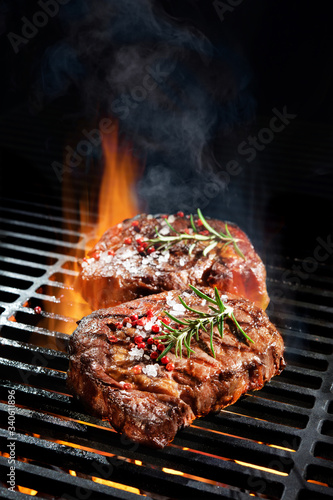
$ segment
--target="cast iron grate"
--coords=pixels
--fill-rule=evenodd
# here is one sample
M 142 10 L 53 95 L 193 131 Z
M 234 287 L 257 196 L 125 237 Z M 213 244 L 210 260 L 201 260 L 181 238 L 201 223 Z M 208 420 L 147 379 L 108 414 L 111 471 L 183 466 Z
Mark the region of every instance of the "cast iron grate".
M 131 443 L 122 438 L 105 423 L 85 413 L 67 392 L 66 383 L 68 331 L 74 330 L 77 317 L 71 316 L 72 307 L 67 290 L 75 280 L 74 251 L 79 246 L 83 256 L 87 241 L 73 221 L 73 229 L 64 231 L 60 208 L 53 207 L 50 215 L 46 216 L 41 205 L 4 200 L 0 213 L 2 228 L 0 233 L 1 393 L 1 445 L 0 468 L 4 479 L 9 470 L 8 443 L 15 441 L 15 481 L 20 491 L 11 492 L 4 481 L 0 487 L 2 498 L 67 498 L 92 498 L 137 499 L 143 496 L 154 499 L 213 498 L 244 499 L 251 497 L 275 500 L 327 500 L 333 496 L 333 342 L 332 338 L 333 314 L 333 268 L 323 264 L 307 280 L 296 287 L 283 279 L 286 269 L 290 269 L 294 261 L 287 260 L 280 266 L 268 266 L 268 285 L 273 297 L 269 316 L 283 334 L 285 341 L 287 366 L 281 376 L 274 379 L 260 392 L 248 394 L 231 407 L 219 414 L 196 420 L 191 427 L 178 433 L 172 445 L 161 451 L 150 450 Z M 8 429 L 8 393 L 15 390 L 15 431 L 13 436 Z M 63 316 L 57 307 L 64 302 L 69 315 Z M 33 312 L 36 306 L 43 308 L 40 315 Z M 49 319 L 54 320 L 54 328 L 50 329 Z

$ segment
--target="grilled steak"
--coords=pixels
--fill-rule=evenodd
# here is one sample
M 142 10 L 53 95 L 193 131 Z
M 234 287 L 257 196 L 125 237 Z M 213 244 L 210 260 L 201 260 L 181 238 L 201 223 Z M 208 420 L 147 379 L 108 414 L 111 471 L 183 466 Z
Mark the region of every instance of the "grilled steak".
M 169 291 L 139 299 L 111 308 L 99 310 L 82 319 L 69 341 L 70 364 L 68 382 L 70 388 L 90 411 L 100 417 L 108 419 L 113 427 L 134 441 L 160 449 L 172 441 L 178 429 L 189 425 L 195 418 L 220 409 L 235 402 L 245 392 L 262 388 L 265 383 L 284 368 L 283 349 L 283 340 L 264 312 L 250 301 L 227 293 L 221 295 L 224 305 L 231 307 L 237 321 L 253 342 L 246 339 L 231 319 L 224 319 L 223 339 L 215 326 L 213 330 L 213 345 L 216 357 L 213 357 L 210 344 L 210 334 L 201 329 L 198 338 L 193 337 L 190 346 L 194 350 L 188 358 L 186 349 L 183 345 L 182 357 L 176 357 L 174 347 L 167 354 L 167 359 L 155 360 L 163 347 L 158 339 L 162 331 L 167 331 L 160 321 L 169 322 L 165 310 L 180 319 L 198 317 L 197 313 L 191 312 L 184 308 L 178 299 L 177 293 L 181 293 L 184 302 L 199 311 L 210 311 L 207 302 L 189 290 Z M 210 288 L 201 288 L 208 295 L 214 298 L 214 291 Z M 170 327 L 178 324 L 171 320 Z
M 147 240 L 156 238 L 155 227 L 159 230 L 162 237 L 176 235 L 170 228 L 163 216 L 140 215 L 134 219 L 128 220 L 109 229 L 89 254 L 89 258 L 83 260 L 78 286 L 83 296 L 93 309 L 112 306 L 141 297 L 169 290 L 183 288 L 188 285 L 217 287 L 220 291 L 226 291 L 249 299 L 263 309 L 267 307 L 269 300 L 266 289 L 266 272 L 263 264 L 246 235 L 235 224 L 226 224 L 220 220 L 209 219 L 209 223 L 215 231 L 226 233 L 228 228 L 232 236 L 237 239 L 237 245 L 246 258 L 236 252 L 234 245 L 221 240 L 205 257 L 203 253 L 211 241 L 198 241 L 190 251 L 194 239 L 184 240 L 161 250 L 161 243 L 147 248 Z M 176 231 L 183 233 L 187 231 L 190 235 L 194 233 L 189 216 L 172 216 L 167 217 Z M 202 226 L 200 221 L 196 215 L 193 220 L 197 230 L 207 235 L 208 231 Z

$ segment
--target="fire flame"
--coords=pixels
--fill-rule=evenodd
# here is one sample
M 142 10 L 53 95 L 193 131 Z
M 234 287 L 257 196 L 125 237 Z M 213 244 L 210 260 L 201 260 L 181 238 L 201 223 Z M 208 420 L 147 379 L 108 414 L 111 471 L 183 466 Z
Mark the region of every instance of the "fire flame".
M 104 134 L 102 142 L 106 168 L 100 189 L 98 222 L 96 230 L 97 236 L 99 239 L 107 229 L 127 218 L 131 218 L 137 214 L 140 209 L 137 197 L 134 188 L 141 169 L 138 161 L 131 156 L 130 151 L 126 149 L 119 151 L 117 134 Z
M 141 207 L 135 191 L 135 187 L 142 172 L 142 164 L 131 155 L 130 144 L 119 144 L 119 134 L 118 127 L 115 123 L 112 133 L 100 132 L 104 163 L 103 174 L 99 186 L 98 207 L 94 209 L 96 196 L 94 182 L 81 193 L 81 197 L 78 202 L 76 189 L 72 181 L 72 172 L 65 171 L 63 179 L 63 210 L 65 221 L 65 229 L 70 235 L 79 233 L 81 237 L 71 258 L 68 269 L 63 272 L 60 280 L 58 275 L 49 279 L 61 282 L 63 286 L 56 295 L 53 302 L 47 301 L 43 304 L 41 317 L 38 326 L 70 335 L 76 327 L 76 322 L 93 311 L 81 296 L 80 291 L 75 289 L 75 277 L 80 271 L 80 261 L 84 256 L 97 242 L 106 230 L 127 218 L 131 218 L 140 212 Z M 77 221 L 73 220 L 73 214 L 77 213 L 78 205 L 80 214 L 79 229 Z M 48 339 L 48 347 L 52 347 L 52 340 Z

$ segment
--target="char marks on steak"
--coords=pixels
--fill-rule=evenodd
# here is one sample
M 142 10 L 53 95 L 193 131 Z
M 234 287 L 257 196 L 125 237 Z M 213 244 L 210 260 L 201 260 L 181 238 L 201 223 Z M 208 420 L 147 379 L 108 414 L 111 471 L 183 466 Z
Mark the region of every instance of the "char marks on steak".
M 264 265 L 245 233 L 235 225 L 228 222 L 228 227 L 232 236 L 238 240 L 237 244 L 246 259 L 237 254 L 232 244 L 226 245 L 222 241 L 204 257 L 203 251 L 210 242 L 198 242 L 190 255 L 189 248 L 193 240 L 183 241 L 173 245 L 167 250 L 159 250 L 157 245 L 155 252 L 139 251 L 142 245 L 138 242 L 156 237 L 155 227 L 164 235 L 173 234 L 163 217 L 143 214 L 111 228 L 105 233 L 91 252 L 89 258 L 83 260 L 78 286 L 83 296 L 93 309 L 112 306 L 141 297 L 162 292 L 166 290 L 181 289 L 189 285 L 216 287 L 221 291 L 229 292 L 249 299 L 263 309 L 267 307 L 269 300 L 266 288 L 266 273 Z M 183 217 L 170 215 L 169 220 L 178 232 L 193 231 L 189 217 Z M 209 224 L 219 232 L 226 232 L 225 222 L 209 218 Z M 205 228 L 198 225 L 198 216 L 193 217 L 199 231 Z
M 224 304 L 231 307 L 238 322 L 254 342 L 250 343 L 239 331 L 231 320 L 225 319 L 223 339 L 214 327 L 213 342 L 216 358 L 211 354 L 209 333 L 201 330 L 198 339 L 192 338 L 191 347 L 194 351 L 189 358 L 184 347 L 182 358 L 175 356 L 174 347 L 168 354 L 169 362 L 174 365 L 170 372 L 162 362 L 158 363 L 149 356 L 157 348 L 146 341 L 154 337 L 152 326 L 158 324 L 162 330 L 160 317 L 165 317 L 165 311 L 182 318 L 196 315 L 182 308 L 177 296 L 179 292 L 185 302 L 193 308 L 209 312 L 208 304 L 189 289 L 180 291 L 169 291 L 139 299 L 111 308 L 98 310 L 81 320 L 69 343 L 70 361 L 68 376 L 69 387 L 90 411 L 102 418 L 108 419 L 114 428 L 136 442 L 160 449 L 172 441 L 178 429 L 188 426 L 197 416 L 202 416 L 212 411 L 217 411 L 233 403 L 243 394 L 250 390 L 257 390 L 284 368 L 283 341 L 279 333 L 269 320 L 265 312 L 248 300 L 226 293 L 221 295 Z M 214 291 L 210 288 L 201 288 L 208 295 L 214 298 Z M 135 325 L 136 320 L 128 321 L 135 314 L 144 319 Z M 144 349 L 137 346 L 138 336 L 143 337 Z

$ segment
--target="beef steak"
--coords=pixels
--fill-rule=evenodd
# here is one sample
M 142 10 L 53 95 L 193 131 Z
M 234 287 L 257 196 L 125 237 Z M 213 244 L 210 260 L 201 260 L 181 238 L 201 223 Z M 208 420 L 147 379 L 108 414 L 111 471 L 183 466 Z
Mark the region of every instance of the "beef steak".
M 162 348 L 158 337 L 165 328 L 161 322 L 161 318 L 168 321 L 165 310 L 181 318 L 197 317 L 196 313 L 190 312 L 182 306 L 177 296 L 179 292 L 184 301 L 193 308 L 203 311 L 209 311 L 208 304 L 189 289 L 180 291 L 169 291 L 139 299 L 111 308 L 98 310 L 81 320 L 69 343 L 70 363 L 68 374 L 68 383 L 70 388 L 90 411 L 102 418 L 108 419 L 113 427 L 134 441 L 160 449 L 172 441 L 178 429 L 189 425 L 195 418 L 220 409 L 235 402 L 246 391 L 259 389 L 275 375 L 280 373 L 284 366 L 283 352 L 284 346 L 280 334 L 270 322 L 265 312 L 248 300 L 226 293 L 220 294 L 224 304 L 231 307 L 237 321 L 254 343 L 249 342 L 240 332 L 233 321 L 225 318 L 223 339 L 214 326 L 213 343 L 216 357 L 214 359 L 210 346 L 210 334 L 200 329 L 198 340 L 192 337 L 191 347 L 194 351 L 188 358 L 185 346 L 181 357 L 176 357 L 173 347 L 167 355 L 167 360 L 156 361 L 156 353 L 160 354 Z M 214 298 L 214 291 L 210 288 L 201 288 L 208 295 Z M 169 326 L 176 325 L 172 320 Z
M 189 285 L 217 287 L 220 291 L 226 291 L 249 299 L 265 310 L 269 301 L 266 286 L 266 273 L 264 265 L 248 238 L 235 224 L 227 223 L 232 236 L 238 240 L 237 245 L 246 258 L 238 254 L 232 244 L 226 245 L 222 240 L 205 256 L 203 252 L 210 242 L 198 242 L 190 253 L 189 249 L 194 240 L 181 241 L 173 245 L 168 249 L 160 249 L 157 244 L 155 251 L 142 248 L 147 244 L 147 240 L 156 237 L 155 228 L 163 235 L 175 235 L 167 224 L 163 216 L 153 216 L 143 214 L 113 227 L 108 230 L 89 254 L 89 258 L 83 260 L 78 285 L 83 296 L 93 309 L 112 306 L 141 297 L 162 292 L 166 290 L 180 289 Z M 193 233 L 190 217 L 170 215 L 168 219 L 176 231 Z M 226 223 L 215 219 L 209 219 L 209 223 L 216 231 L 226 233 Z M 207 231 L 200 223 L 199 217 L 195 216 L 193 220 L 198 231 Z

